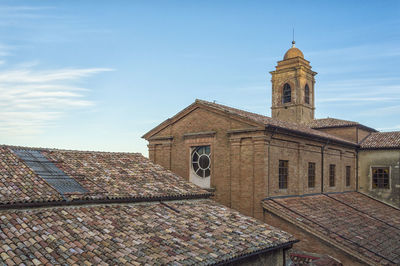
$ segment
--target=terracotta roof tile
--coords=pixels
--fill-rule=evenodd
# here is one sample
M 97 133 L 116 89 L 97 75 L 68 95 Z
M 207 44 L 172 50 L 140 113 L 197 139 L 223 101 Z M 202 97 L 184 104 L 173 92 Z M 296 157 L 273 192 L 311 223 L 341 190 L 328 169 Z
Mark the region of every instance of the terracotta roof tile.
M 20 147 L 0 146 L 0 198 L 2 203 L 0 210 L 0 264 L 21 264 L 28 265 L 51 264 L 106 265 L 115 264 L 184 265 L 182 264 L 203 265 L 225 262 L 257 252 L 265 252 L 270 249 L 286 247 L 296 241 L 291 235 L 225 207 L 207 198 L 209 193 L 147 159 L 140 154 L 68 151 L 43 149 L 35 149 L 48 159 L 66 174 L 80 183 L 89 193 L 68 194 L 66 200 L 41 177 L 37 175 L 14 153 L 12 149 L 33 149 Z M 142 198 L 142 202 L 110 204 L 112 198 Z M 30 201 L 40 202 L 50 200 L 55 202 L 53 207 L 30 208 Z M 93 204 L 92 199 L 101 199 L 101 204 Z M 26 199 L 26 204 L 19 205 L 14 203 Z M 173 201 L 168 197 L 190 199 Z
M 219 104 L 197 99 L 196 102 L 222 111 L 240 116 L 254 121 L 254 122 L 263 124 L 266 126 L 276 127 L 288 130 L 298 132 L 296 133 L 304 134 L 319 138 L 331 140 L 351 145 L 357 145 L 355 143 L 348 141 L 327 133 L 313 129 L 308 126 L 295 123 L 292 123 L 276 119 L 266 116 L 254 113 L 249 112 L 242 110 Z
M 111 264 L 192 265 L 205 265 L 218 263 L 266 249 L 289 244 L 294 240 L 291 235 L 220 205 L 210 200 L 170 201 L 167 207 L 161 203 L 145 203 L 110 205 L 97 205 L 77 207 L 60 207 L 6 211 L 0 212 L 1 229 L 0 234 L 0 261 L 30 264 L 35 263 L 94 265 L 103 264 Z
M 395 250 L 400 250 L 400 230 L 399 223 L 400 211 L 385 204 L 373 200 L 366 196 L 356 192 L 338 194 L 323 194 L 310 196 L 278 198 L 265 200 L 263 204 L 264 208 L 298 226 L 308 231 L 316 236 L 329 241 L 338 247 L 343 247 L 355 254 L 365 262 L 372 264 L 393 265 L 400 264 L 400 253 Z
M 362 149 L 372 149 L 383 148 L 381 149 L 390 148 L 400 148 L 400 131 L 395 131 L 393 132 L 375 132 L 370 134 L 360 145 Z
M 0 174 L 0 204 L 23 202 L 49 202 L 66 200 L 88 199 L 139 198 L 159 198 L 172 197 L 176 198 L 209 195 L 211 194 L 171 172 L 152 162 L 140 154 L 130 153 L 117 153 L 70 151 L 43 149 L 38 149 L 46 158 L 55 163 L 55 165 L 70 177 L 74 179 L 89 192 L 85 193 L 68 193 L 64 195 L 65 199 L 50 185 L 30 168 L 11 150 L 15 147 L 1 146 L 0 151 L 0 162 L 2 166 Z M 18 147 L 24 149 L 33 149 Z
M 130 153 L 81 152 L 75 151 L 47 150 L 41 152 L 49 159 L 57 162 L 58 168 L 68 175 L 75 178 L 84 188 L 88 190 L 91 198 L 118 197 L 131 197 L 140 198 L 161 197 L 174 196 L 199 195 L 209 194 L 208 192 L 187 181 L 173 173 L 154 163 L 140 154 Z
M 333 118 L 324 118 L 322 119 L 314 119 L 309 125 L 310 127 L 315 128 L 337 127 L 348 126 L 352 126 L 359 125 L 359 123 L 357 122 L 346 120 L 339 119 Z
M 332 118 L 325 118 L 321 119 L 315 119 L 310 123 L 307 125 L 315 129 L 323 128 L 342 127 L 357 126 L 361 127 L 370 131 L 377 131 L 374 129 L 366 126 L 354 121 Z

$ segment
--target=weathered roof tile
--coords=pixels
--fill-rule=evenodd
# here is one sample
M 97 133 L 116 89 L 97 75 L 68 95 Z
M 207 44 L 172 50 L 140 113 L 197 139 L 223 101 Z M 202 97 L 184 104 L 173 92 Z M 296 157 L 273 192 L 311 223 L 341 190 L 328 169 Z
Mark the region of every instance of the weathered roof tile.
M 376 132 L 376 130 L 372 128 L 366 126 L 354 121 L 344 120 L 343 119 L 331 118 L 327 117 L 329 118 L 315 119 L 308 124 L 309 127 L 316 129 L 327 128 L 348 127 L 353 126 L 357 126 L 365 129 L 369 131 Z
M 9 259 L 24 263 L 37 261 L 42 262 L 87 264 L 114 263 L 167 264 L 212 264 L 228 260 L 268 248 L 272 248 L 295 241 L 291 235 L 232 210 L 226 208 L 209 199 L 198 200 L 167 202 L 168 206 L 180 211 L 179 213 L 160 203 L 144 203 L 109 205 L 97 205 L 77 207 L 59 207 L 36 209 L 6 211 L 1 213 L 0 219 L 3 232 L 13 231 L 16 237 L 10 238 L 4 234 L 0 234 L 0 244 L 4 251 L 0 254 L 3 260 Z M 24 233 L 20 229 L 24 223 L 28 227 Z
M 69 264 L 90 265 L 129 264 L 133 265 L 154 264 L 184 265 L 189 264 L 202 265 L 220 263 L 261 251 L 291 246 L 296 240 L 289 234 L 234 211 L 208 199 L 209 193 L 147 159 L 140 154 L 122 153 L 88 152 L 41 149 L 36 149 L 66 174 L 80 183 L 88 192 L 64 194 L 64 198 L 31 169 L 12 151 L 16 147 L 0 146 L 0 203 L 8 209 L 0 209 L 0 262 L 12 265 L 14 263 L 30 265 L 38 264 Z M 31 208 L 30 201 L 42 202 L 51 200 L 55 202 L 53 207 Z M 128 203 L 111 204 L 113 198 L 141 198 L 140 203 L 130 199 Z M 94 204 L 93 199 L 101 199 L 100 204 Z M 21 199 L 29 202 L 21 204 Z M 79 200 L 79 207 L 74 200 Z M 17 149 L 33 149 L 19 147 Z
M 210 193 L 185 180 L 173 173 L 152 162 L 140 154 L 132 153 L 121 153 L 91 152 L 38 149 L 44 156 L 52 162 L 67 175 L 75 180 L 86 189 L 88 193 L 65 193 L 64 198 L 48 183 L 30 168 L 12 151 L 12 147 L 2 146 L 0 150 L 0 163 L 2 167 L 0 171 L 0 204 L 22 202 L 50 202 L 55 201 L 84 199 L 149 198 L 162 198 L 171 197 L 178 198 L 195 196 L 210 195 Z
M 396 265 L 400 264 L 400 254 L 393 253 L 392 250 L 400 250 L 400 210 L 394 208 L 385 204 L 372 199 L 360 193 L 354 192 L 346 192 L 348 193 L 328 194 L 323 194 L 306 196 L 279 198 L 273 198 L 265 200 L 263 204 L 264 208 L 296 225 L 301 227 L 318 237 L 331 241 L 338 247 L 345 247 L 349 249 L 357 256 L 370 264 Z
M 366 139 L 362 141 L 360 145 L 362 150 L 363 149 L 374 149 L 399 148 L 400 150 L 400 131 L 396 131 L 392 132 L 375 132 L 370 134 Z

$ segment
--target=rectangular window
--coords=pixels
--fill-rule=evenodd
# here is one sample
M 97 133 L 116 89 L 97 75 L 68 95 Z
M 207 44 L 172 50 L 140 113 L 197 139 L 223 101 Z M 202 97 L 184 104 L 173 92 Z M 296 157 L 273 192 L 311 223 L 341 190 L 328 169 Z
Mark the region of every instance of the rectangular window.
M 372 170 L 372 188 L 381 188 L 388 189 L 390 188 L 389 183 L 389 167 L 373 167 Z
M 288 161 L 286 160 L 279 160 L 279 189 L 287 189 L 288 185 Z
M 308 165 L 308 187 L 311 188 L 315 187 L 315 163 L 311 162 L 309 162 Z
M 334 187 L 335 185 L 335 169 L 336 165 L 332 164 L 330 164 L 329 171 L 329 185 L 330 187 Z
M 351 180 L 351 166 L 346 166 L 346 186 L 350 186 Z

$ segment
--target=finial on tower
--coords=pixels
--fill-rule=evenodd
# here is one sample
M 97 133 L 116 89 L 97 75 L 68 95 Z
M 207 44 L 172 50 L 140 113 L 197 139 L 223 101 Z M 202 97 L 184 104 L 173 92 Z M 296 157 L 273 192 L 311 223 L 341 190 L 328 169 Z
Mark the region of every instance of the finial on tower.
M 293 35 L 292 42 L 292 48 L 295 48 L 295 44 L 294 35 L 294 26 L 293 28 L 292 37 Z

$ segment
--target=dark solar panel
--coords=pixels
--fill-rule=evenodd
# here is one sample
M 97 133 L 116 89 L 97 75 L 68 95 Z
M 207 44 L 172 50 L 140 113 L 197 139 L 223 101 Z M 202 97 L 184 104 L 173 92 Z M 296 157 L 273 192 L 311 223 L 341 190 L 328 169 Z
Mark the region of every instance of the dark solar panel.
M 40 151 L 32 150 L 17 149 L 13 149 L 14 153 L 19 157 L 37 174 L 44 179 L 52 186 L 61 194 L 78 192 L 83 193 L 88 191 L 80 185 L 76 180 L 72 178 L 67 175 L 62 171 L 52 162 L 47 159 Z

